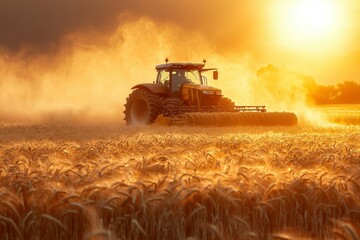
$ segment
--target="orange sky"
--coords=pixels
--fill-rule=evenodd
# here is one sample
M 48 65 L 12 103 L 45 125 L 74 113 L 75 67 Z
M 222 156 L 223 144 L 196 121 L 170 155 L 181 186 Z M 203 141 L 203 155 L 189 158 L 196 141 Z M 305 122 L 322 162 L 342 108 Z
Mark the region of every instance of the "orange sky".
M 254 99 L 264 102 L 250 91 L 258 69 L 269 64 L 312 76 L 319 84 L 333 84 L 344 81 L 360 81 L 360 2 L 356 0 L 260 0 L 245 1 L 225 0 L 184 0 L 180 1 L 158 0 L 133 0 L 129 1 L 109 0 L 0 0 L 0 86 L 2 90 L 0 116 L 9 113 L 9 106 L 21 113 L 25 108 L 35 112 L 48 107 L 47 117 L 52 118 L 52 112 L 64 111 L 66 116 L 78 111 L 92 115 L 92 109 L 100 110 L 106 115 L 107 111 L 116 112 L 118 118 L 122 118 L 121 113 L 123 101 L 128 94 L 132 85 L 141 82 L 153 82 L 155 74 L 154 66 L 162 62 L 166 56 L 175 61 L 190 61 L 201 62 L 203 58 L 207 58 L 209 67 L 220 67 L 220 80 L 217 84 L 239 104 L 253 104 Z
M 75 0 L 57 0 L 53 1 L 41 0 L 28 1 L 22 0 L 0 0 L 0 49 L 11 55 L 16 54 L 25 49 L 26 54 L 53 54 L 59 49 L 59 42 L 71 34 L 80 33 L 90 39 L 106 36 L 111 36 L 118 27 L 128 22 L 135 21 L 142 17 L 147 17 L 160 24 L 172 23 L 182 29 L 190 38 L 194 31 L 203 36 L 220 55 L 235 54 L 249 54 L 264 64 L 270 63 L 299 69 L 314 76 L 319 83 L 332 83 L 345 80 L 359 81 L 360 55 L 360 2 L 355 0 L 327 0 L 329 1 L 315 0 L 311 2 L 321 1 L 320 9 L 331 10 L 327 5 L 332 5 L 336 10 L 331 16 L 327 16 L 332 22 L 330 27 L 334 30 L 331 34 L 306 38 L 302 29 L 296 30 L 299 26 L 294 23 L 292 16 L 296 15 L 304 21 L 310 21 L 308 9 L 301 10 L 302 6 L 295 2 L 305 2 L 300 0 L 275 0 L 267 1 L 263 0 L 245 1 L 223 0 L 225 1 L 205 0 L 192 1 L 188 0 L 179 1 L 157 0 L 150 1 L 144 0 L 121 1 L 115 0 Z M 298 14 L 293 8 L 301 9 Z M 316 32 L 324 29 L 315 29 Z

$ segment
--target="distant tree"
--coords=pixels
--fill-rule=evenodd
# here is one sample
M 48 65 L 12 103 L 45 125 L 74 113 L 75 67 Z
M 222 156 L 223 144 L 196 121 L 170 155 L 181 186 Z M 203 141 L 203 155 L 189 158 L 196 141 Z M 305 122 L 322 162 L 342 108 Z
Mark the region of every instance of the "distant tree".
M 337 92 L 335 86 L 328 86 L 316 85 L 316 87 L 310 90 L 309 95 L 309 97 L 313 103 L 318 104 L 330 104 L 335 103 L 335 99 Z
M 347 81 L 334 85 L 330 85 L 326 86 L 317 84 L 313 78 L 304 74 L 281 68 L 269 64 L 269 65 L 260 68 L 257 72 L 257 77 L 261 80 L 261 86 L 276 95 L 276 100 L 280 97 L 283 101 L 286 95 L 287 99 L 297 101 L 295 100 L 302 97 L 299 95 L 305 94 L 308 101 L 312 104 L 360 104 L 360 84 L 352 81 Z
M 346 82 L 337 84 L 338 96 L 337 94 L 335 101 L 337 102 L 335 103 L 348 104 L 359 104 L 360 102 L 360 86 L 358 83 L 351 81 L 344 81 Z

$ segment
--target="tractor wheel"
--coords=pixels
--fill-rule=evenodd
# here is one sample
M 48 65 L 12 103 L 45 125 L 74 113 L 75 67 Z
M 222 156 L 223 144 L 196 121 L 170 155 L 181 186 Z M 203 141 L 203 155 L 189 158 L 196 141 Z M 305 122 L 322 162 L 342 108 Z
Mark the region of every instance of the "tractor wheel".
M 182 113 L 181 109 L 182 105 L 182 101 L 180 99 L 176 98 L 167 98 L 169 99 L 164 99 L 162 105 L 162 112 L 164 117 L 174 117 L 178 116 Z
M 227 112 L 231 112 L 235 111 L 235 103 L 233 102 L 228 98 L 223 98 L 223 97 L 219 100 L 218 105 L 219 111 Z
M 124 111 L 125 117 L 124 119 L 128 125 L 144 125 L 153 123 L 158 116 L 161 112 L 161 98 L 158 96 L 148 91 L 141 89 L 135 89 L 129 96 L 126 100 L 125 109 Z

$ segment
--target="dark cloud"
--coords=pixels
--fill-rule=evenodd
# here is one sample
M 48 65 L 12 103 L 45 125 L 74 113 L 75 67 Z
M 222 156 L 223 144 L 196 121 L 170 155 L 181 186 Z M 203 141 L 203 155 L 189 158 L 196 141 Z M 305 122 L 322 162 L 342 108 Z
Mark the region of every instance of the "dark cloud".
M 226 45 L 230 39 L 233 43 L 235 37 L 239 39 L 238 43 L 251 42 L 251 33 L 258 31 L 255 23 L 260 17 L 254 14 L 259 7 L 259 0 L 246 3 L 242 1 L 226 0 L 221 1 L 209 0 L 184 0 L 180 1 L 160 0 L 0 0 L 0 48 L 12 51 L 18 51 L 22 49 L 32 49 L 36 51 L 46 51 L 52 48 L 56 48 L 58 42 L 69 33 L 81 33 L 94 32 L 104 35 L 112 32 L 120 25 L 134 18 L 147 17 L 162 23 L 173 23 L 185 29 L 197 31 L 218 45 Z M 132 17 L 128 18 L 118 18 L 125 14 Z
M 115 3 L 118 1 L 112 0 L 99 1 L 89 0 L 0 0 L 0 44 L 4 47 L 11 50 L 17 50 L 23 47 L 46 48 L 54 44 L 65 35 L 74 31 L 80 31 L 93 30 L 104 31 L 115 26 L 115 20 L 121 8 L 121 4 Z

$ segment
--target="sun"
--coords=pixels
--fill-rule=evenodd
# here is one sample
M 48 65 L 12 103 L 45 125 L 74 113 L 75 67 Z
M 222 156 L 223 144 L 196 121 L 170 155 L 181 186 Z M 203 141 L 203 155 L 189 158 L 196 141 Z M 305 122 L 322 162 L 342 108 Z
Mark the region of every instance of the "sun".
M 289 48 L 297 48 L 301 50 L 310 49 L 320 49 L 329 48 L 335 43 L 337 36 L 341 19 L 341 15 L 335 2 L 331 0 L 294 0 L 282 2 L 277 14 L 277 24 L 279 31 L 278 36 L 281 44 Z
M 299 31 L 299 33 L 305 37 L 320 37 L 327 32 L 329 32 L 334 24 L 335 17 L 334 10 L 331 5 L 321 0 L 304 0 L 296 2 L 291 10 L 291 14 L 289 17 L 289 22 L 293 28 Z

